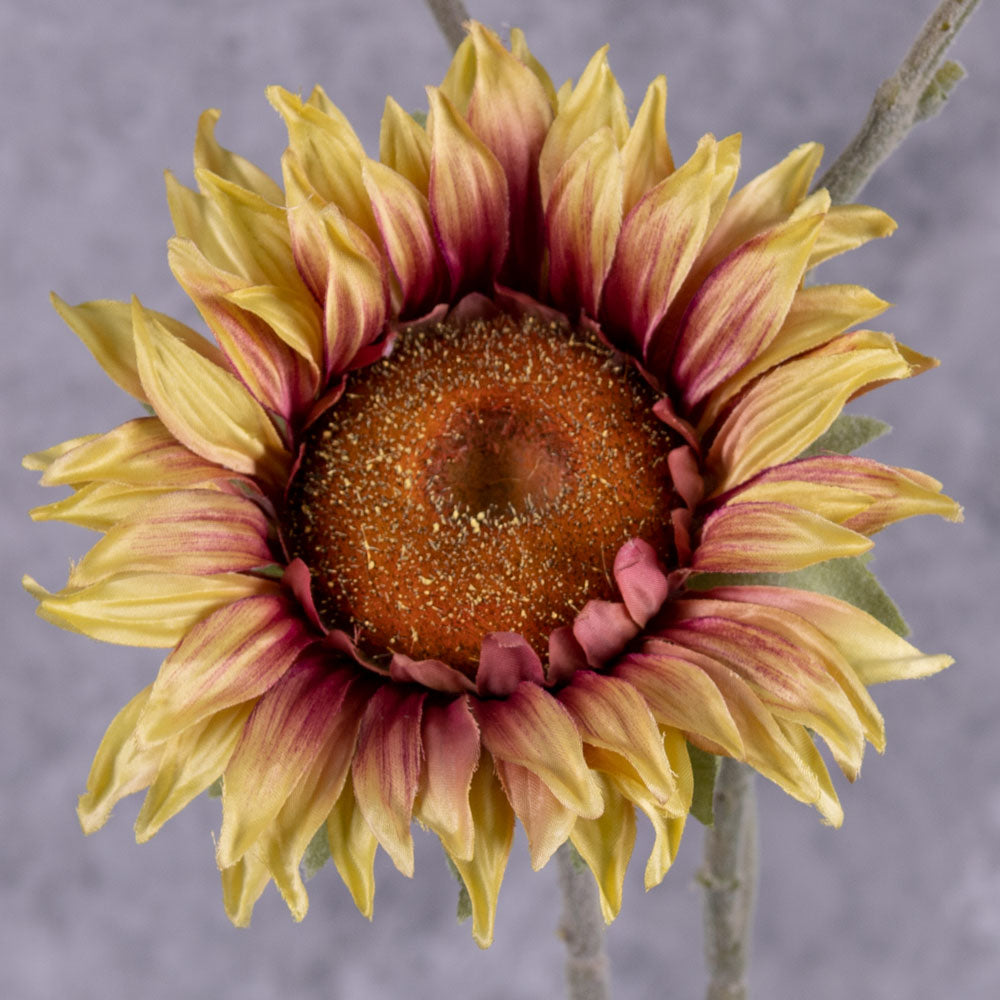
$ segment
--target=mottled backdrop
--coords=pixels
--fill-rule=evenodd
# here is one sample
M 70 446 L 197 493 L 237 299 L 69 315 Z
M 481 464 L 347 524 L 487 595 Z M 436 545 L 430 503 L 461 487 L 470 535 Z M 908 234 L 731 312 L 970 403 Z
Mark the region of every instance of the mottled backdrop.
M 312 912 L 296 926 L 272 888 L 260 902 L 250 930 L 234 930 L 224 917 L 212 846 L 219 804 L 200 799 L 142 848 L 130 836 L 138 801 L 122 803 L 104 832 L 84 840 L 73 811 L 94 750 L 110 717 L 154 675 L 158 654 L 105 646 L 42 624 L 17 580 L 25 569 L 53 588 L 90 542 L 84 531 L 28 522 L 26 508 L 55 498 L 18 467 L 21 454 L 135 416 L 135 403 L 114 388 L 47 304 L 50 288 L 71 302 L 137 293 L 148 306 L 198 322 L 167 269 L 163 246 L 171 232 L 160 172 L 168 166 L 187 180 L 196 119 L 205 106 L 221 108 L 220 139 L 276 173 L 285 132 L 263 95 L 269 82 L 306 90 L 321 81 L 373 152 L 385 93 L 416 110 L 445 70 L 448 51 L 420 0 L 174 0 L 142 4 L 129 0 L 9 0 L 0 6 L 0 315 L 2 319 L 3 567 L 0 769 L 3 784 L 0 853 L 0 996 L 17 1000 L 218 997 L 238 1000 L 559 996 L 563 988 L 554 867 L 533 874 L 519 837 L 501 896 L 495 945 L 482 954 L 454 919 L 455 889 L 435 840 L 418 834 L 417 876 L 410 882 L 381 862 L 374 923 L 360 917 L 332 869 L 311 882 Z M 816 814 L 760 781 L 762 867 L 751 987 L 756 998 L 976 1000 L 1000 996 L 1000 681 L 997 676 L 997 328 L 1000 9 L 986 0 L 953 50 L 970 72 L 941 117 L 920 127 L 864 193 L 901 223 L 897 234 L 824 267 L 825 280 L 858 280 L 899 305 L 883 321 L 907 343 L 943 359 L 940 370 L 864 398 L 861 409 L 895 423 L 896 433 L 869 453 L 937 475 L 967 507 L 964 527 L 918 519 L 886 531 L 875 567 L 902 605 L 922 648 L 954 653 L 958 664 L 943 676 L 877 691 L 890 738 L 884 759 L 872 753 L 857 786 L 842 789 L 847 818 L 841 831 L 824 828 Z M 677 156 L 685 159 L 702 133 L 744 131 L 744 179 L 769 165 L 805 138 L 821 140 L 836 154 L 860 123 L 876 86 L 894 67 L 933 5 L 932 0 L 620 0 L 469 0 L 472 13 L 497 29 L 519 24 L 558 84 L 605 42 L 632 109 L 656 73 L 669 79 L 668 129 Z M 697 872 L 702 832 L 692 823 L 676 867 L 659 889 L 643 894 L 641 860 L 630 872 L 623 913 L 608 934 L 618 998 L 698 998 L 704 988 Z

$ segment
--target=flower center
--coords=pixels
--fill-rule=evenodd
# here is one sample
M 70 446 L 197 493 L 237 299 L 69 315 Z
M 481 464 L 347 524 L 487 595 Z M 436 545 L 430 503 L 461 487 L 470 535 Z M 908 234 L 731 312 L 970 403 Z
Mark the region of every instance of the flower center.
M 666 459 L 671 443 L 669 432 L 650 412 L 655 394 L 633 370 L 622 365 L 593 336 L 537 320 L 502 318 L 457 325 L 448 323 L 401 333 L 392 356 L 351 375 L 343 398 L 310 431 L 285 505 L 284 532 L 289 553 L 309 564 L 318 611 L 327 625 L 354 630 L 367 652 L 402 652 L 416 659 L 435 658 L 469 671 L 477 663 L 482 637 L 489 632 L 518 632 L 545 658 L 550 631 L 571 621 L 589 599 L 616 597 L 611 570 L 618 547 L 635 536 L 648 540 L 668 563 L 672 557 L 669 513 L 674 497 Z

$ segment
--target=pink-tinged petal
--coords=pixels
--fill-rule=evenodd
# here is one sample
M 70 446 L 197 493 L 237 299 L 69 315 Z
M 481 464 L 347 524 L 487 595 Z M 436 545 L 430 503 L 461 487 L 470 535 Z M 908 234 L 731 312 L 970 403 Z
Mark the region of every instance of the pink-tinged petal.
M 769 346 L 712 392 L 708 398 L 699 423 L 699 430 L 703 432 L 711 427 L 730 401 L 756 378 L 765 372 L 790 359 L 827 343 L 850 327 L 874 317 L 889 307 L 888 303 L 861 286 L 851 285 L 824 285 L 801 289 L 796 293 L 782 326 Z
M 106 300 L 91 301 L 72 307 L 53 293 L 50 297 L 53 306 L 61 317 L 91 352 L 109 377 L 121 388 L 142 403 L 150 403 L 139 374 L 133 336 L 132 306 L 128 303 Z M 187 346 L 202 356 L 216 363 L 222 363 L 221 353 L 202 336 L 178 321 L 161 313 L 150 312 L 152 316 Z
M 863 726 L 852 704 L 815 652 L 806 644 L 794 641 L 776 631 L 756 624 L 754 618 L 718 602 L 694 602 L 677 612 L 691 616 L 660 630 L 660 634 L 670 641 L 723 662 L 748 682 L 758 697 L 777 717 L 813 728 L 828 744 L 847 776 L 854 776 L 860 767 L 865 738 Z
M 814 514 L 838 524 L 843 524 L 872 505 L 872 499 L 868 495 L 852 490 L 815 482 L 793 481 L 768 481 L 759 476 L 748 484 L 738 488 L 726 498 L 726 503 L 769 503 L 795 507 Z
M 668 655 L 689 659 L 709 676 L 720 692 L 738 729 L 745 752 L 741 757 L 754 769 L 777 784 L 793 797 L 805 803 L 819 807 L 828 821 L 837 825 L 843 818 L 835 802 L 829 803 L 822 792 L 818 777 L 787 738 L 771 711 L 754 692 L 749 684 L 732 669 L 711 656 L 698 654 L 685 646 L 657 641 L 646 648 L 662 645 Z
M 338 714 L 353 676 L 349 670 L 332 671 L 320 661 L 302 663 L 285 674 L 258 702 L 245 727 L 224 775 L 222 804 L 223 818 L 217 849 L 219 868 L 229 867 L 243 857 L 276 818 L 304 773 L 328 744 L 331 732 L 338 726 Z
M 690 567 L 693 548 L 693 535 L 694 525 L 692 511 L 675 507 L 670 513 L 670 519 L 673 532 L 673 538 L 678 566 L 686 568 Z
M 475 76 L 466 113 L 470 127 L 493 153 L 504 170 L 509 196 L 509 219 L 510 235 L 508 263 L 503 270 L 518 285 L 537 277 L 543 244 L 541 199 L 538 170 L 538 159 L 553 118 L 553 112 L 543 85 L 535 73 L 504 48 L 495 34 L 474 23 L 469 28 L 475 55 Z
M 409 181 L 421 193 L 426 197 L 429 189 L 431 150 L 430 141 L 424 128 L 392 98 L 388 97 L 385 103 L 380 132 L 380 161 Z
M 334 204 L 323 206 L 310 187 L 300 164 L 287 151 L 282 162 L 289 204 L 288 218 L 293 254 L 307 286 L 324 308 L 325 340 L 323 354 L 323 370 L 327 377 L 338 375 L 350 367 L 359 351 L 371 343 L 383 332 L 388 313 L 388 288 L 382 254 L 366 233 Z
M 743 244 L 713 270 L 693 300 L 681 327 L 672 370 L 686 406 L 693 407 L 710 391 L 751 361 L 770 344 L 784 321 L 800 282 L 823 217 L 819 215 L 788 222 L 764 233 Z
M 29 577 L 22 578 L 22 584 L 39 602 L 37 615 L 58 626 L 108 643 L 155 648 L 172 648 L 201 620 L 220 608 L 245 598 L 273 592 L 273 583 L 254 577 L 235 573 L 198 576 L 157 572 L 152 574 L 128 573 L 101 580 L 87 587 L 50 594 Z
M 607 62 L 608 46 L 603 46 L 591 59 L 575 87 L 559 104 L 559 110 L 550 128 L 539 159 L 539 172 L 543 205 L 548 208 L 550 197 L 558 176 L 582 144 L 599 132 L 606 128 L 616 149 L 621 149 L 628 137 L 629 128 L 624 96 Z
M 349 774 L 341 794 L 330 813 L 326 825 L 327 840 L 333 862 L 360 912 L 368 919 L 372 919 L 375 887 L 374 864 L 378 843 L 358 807 Z
M 557 686 L 569 682 L 576 670 L 587 669 L 588 665 L 585 652 L 573 633 L 572 626 L 561 626 L 549 634 L 549 651 L 546 681 L 549 686 Z
M 370 198 L 389 261 L 400 284 L 402 297 L 398 313 L 404 316 L 420 316 L 443 297 L 447 281 L 447 274 L 435 240 L 427 198 L 403 176 L 390 168 L 374 161 L 368 161 L 363 168 L 363 179 Z
M 863 554 L 873 546 L 870 539 L 811 512 L 782 503 L 749 502 L 731 504 L 710 514 L 704 523 L 700 542 L 693 554 L 692 567 L 696 572 L 789 572 L 829 559 Z
M 624 211 L 626 216 L 645 194 L 674 172 L 674 165 L 665 128 L 665 113 L 667 97 L 666 78 L 660 75 L 650 83 L 622 151 L 624 178 Z
M 815 353 L 786 363 L 765 375 L 747 390 L 725 417 L 707 457 L 706 466 L 716 479 L 716 495 L 748 480 L 766 467 L 778 465 L 795 457 L 827 430 L 850 397 L 861 387 L 884 380 L 908 377 L 912 370 L 894 344 L 874 344 L 870 347 L 861 346 L 838 353 Z
M 558 800 L 542 779 L 532 771 L 522 766 L 501 760 L 495 760 L 495 766 L 502 786 L 516 817 L 521 821 L 528 839 L 532 868 L 537 871 L 545 865 L 561 844 L 565 842 L 577 819 L 576 814 Z
M 269 522 L 258 505 L 247 499 L 215 491 L 187 490 L 168 493 L 149 500 L 136 515 L 113 526 L 70 572 L 69 586 L 84 587 L 120 572 L 165 572 L 197 575 L 244 571 L 274 562 L 267 541 Z
M 572 319 L 582 310 L 591 316 L 597 317 L 604 283 L 610 269 L 622 223 L 622 179 L 621 158 L 610 129 L 603 128 L 580 145 L 554 180 L 546 208 L 547 241 L 549 252 L 549 287 L 551 300 Z
M 570 712 L 585 743 L 617 753 L 630 763 L 648 790 L 662 805 L 680 811 L 676 782 L 663 749 L 662 737 L 650 709 L 638 691 L 623 680 L 589 671 L 581 671 L 574 678 L 572 683 L 558 693 L 559 702 Z
M 267 91 L 268 99 L 284 119 L 289 135 L 288 151 L 301 165 L 305 181 L 322 203 L 335 205 L 339 212 L 375 242 L 379 239 L 371 205 L 362 181 L 361 166 L 365 159 L 364 149 L 345 116 L 326 97 L 318 87 L 308 102 L 280 87 L 271 86 Z
M 344 671 L 343 682 L 348 686 L 343 700 L 334 714 L 325 739 L 314 744 L 315 752 L 279 812 L 251 850 L 263 858 L 295 920 L 302 920 L 308 909 L 308 897 L 302 877 L 301 862 L 314 836 L 327 821 L 342 794 L 349 772 L 361 719 L 370 690 Z
M 429 202 L 436 235 L 451 279 L 452 300 L 468 291 L 489 289 L 498 275 L 509 244 L 509 196 L 503 166 L 459 114 L 452 103 L 435 88 L 428 88 L 430 107 L 427 128 L 431 143 Z
M 431 699 L 425 703 L 422 721 L 422 742 L 424 753 L 424 763 L 414 809 L 416 818 L 435 832 L 451 856 L 468 861 L 473 858 L 475 837 L 475 819 L 469 803 L 470 788 L 480 755 L 479 729 L 471 713 L 467 699 L 460 697 L 443 703 Z
M 903 638 L 864 611 L 844 601 L 820 593 L 783 587 L 718 587 L 707 593 L 715 598 L 728 601 L 745 601 L 781 608 L 805 619 L 830 639 L 856 672 L 863 684 L 868 685 L 899 679 L 908 679 L 928 676 L 946 668 L 954 662 L 951 656 L 923 654 Z
M 856 492 L 868 498 L 863 511 L 850 514 L 843 519 L 846 526 L 868 536 L 898 520 L 921 514 L 936 514 L 954 522 L 962 520 L 961 506 L 940 492 L 942 484 L 931 477 L 914 470 L 888 466 L 873 460 L 855 456 L 830 454 L 797 461 L 766 470 L 752 482 L 751 489 L 760 484 L 782 485 L 792 492 L 804 485 L 815 485 L 825 490 L 836 489 Z
M 418 790 L 423 760 L 421 736 L 421 715 L 426 693 L 413 693 L 411 689 L 385 684 L 373 696 L 363 719 L 353 766 L 354 791 L 361 811 L 373 833 L 401 872 L 411 878 L 413 871 L 413 844 L 410 826 L 414 802 Z
M 133 321 L 138 369 L 146 393 L 160 418 L 177 440 L 201 456 L 235 471 L 256 476 L 275 484 L 282 482 L 286 476 L 290 458 L 274 426 L 264 410 L 236 378 L 195 352 L 175 336 L 135 300 L 133 304 Z
M 644 626 L 661 607 L 669 592 L 668 581 L 653 547 L 642 539 L 632 539 L 620 548 L 616 555 L 613 570 L 615 580 L 630 616 L 638 625 Z
M 641 629 L 630 616 L 624 604 L 600 600 L 590 600 L 584 607 L 573 623 L 573 634 L 585 652 L 588 664 L 598 668 L 620 653 L 631 639 L 638 635 Z
M 695 451 L 688 445 L 673 448 L 668 454 L 668 466 L 674 487 L 687 507 L 693 510 L 700 502 L 704 496 L 705 486 Z
M 627 215 L 622 226 L 614 257 L 603 291 L 602 322 L 637 356 L 642 357 L 650 337 L 662 320 L 701 247 L 708 223 L 711 192 L 716 170 L 717 143 L 712 136 L 705 136 L 689 161 L 646 194 Z
M 187 729 L 158 747 L 161 755 L 155 779 L 148 791 L 135 824 L 136 841 L 142 843 L 152 838 L 165 823 L 210 786 L 224 771 L 240 737 L 243 727 L 253 708 L 253 703 L 249 702 L 220 712 Z
M 672 655 L 670 645 L 649 641 L 640 652 L 628 654 L 613 667 L 613 676 L 627 682 L 642 696 L 658 723 L 680 729 L 696 745 L 716 753 L 721 752 L 740 759 L 744 756 L 744 747 L 737 727 L 718 688 L 696 662 L 697 654 L 688 653 L 684 658 Z
M 140 727 L 142 739 L 149 743 L 160 742 L 217 713 L 260 696 L 279 681 L 314 638 L 308 631 L 293 606 L 284 596 L 272 594 L 241 600 L 222 608 L 195 626 L 162 664 Z
M 194 151 L 194 165 L 196 170 L 207 170 L 256 194 L 260 197 L 277 205 L 283 204 L 283 193 L 281 188 L 263 171 L 247 159 L 221 146 L 214 137 L 215 128 L 220 116 L 219 109 L 208 109 L 202 113 L 199 119 Z
M 553 696 L 533 682 L 521 682 L 507 698 L 473 702 L 473 710 L 481 729 L 483 745 L 495 759 L 520 765 L 537 774 L 561 803 L 578 814 L 592 818 L 600 814 L 602 807 L 600 792 L 584 761 L 580 736 L 569 714 Z
M 865 737 L 882 753 L 885 744 L 884 722 L 874 702 L 850 664 L 831 640 L 803 616 L 769 604 L 756 604 L 748 594 L 734 602 L 718 597 L 716 592 L 706 592 L 704 596 L 680 602 L 681 608 L 690 609 L 690 614 L 709 614 L 718 613 L 729 618 L 764 627 L 782 637 L 813 658 L 841 689 L 850 702 L 861 723 Z M 737 592 L 742 588 L 727 588 Z
M 544 684 L 544 672 L 538 655 L 520 634 L 508 632 L 488 633 L 482 640 L 480 658 L 476 676 L 478 691 L 484 697 L 503 697 L 512 693 L 519 683 L 527 681 L 537 684 Z
M 577 818 L 570 836 L 571 842 L 591 870 L 599 889 L 602 914 L 606 923 L 610 923 L 617 915 L 621 908 L 624 878 L 635 842 L 636 823 L 634 806 L 601 774 L 597 774 L 596 779 L 601 786 L 606 808 L 601 816 L 593 820 Z
M 389 677 L 397 683 L 414 683 L 433 690 L 447 693 L 460 694 L 475 691 L 477 687 L 465 674 L 440 660 L 428 659 L 417 661 L 403 654 L 394 653 L 390 663 Z
M 472 861 L 467 861 L 455 856 L 451 856 L 469 894 L 472 907 L 473 934 L 478 946 L 485 948 L 492 942 L 496 905 L 514 834 L 514 814 L 496 776 L 493 763 L 488 755 L 484 754 L 474 775 L 469 793 L 470 806 L 475 819 L 475 843 Z
M 558 99 L 549 74 L 529 49 L 523 30 L 519 28 L 511 28 L 510 37 L 511 50 L 518 60 L 532 71 L 541 84 L 554 113 L 558 108 Z
M 663 396 L 653 405 L 653 412 L 655 416 L 678 433 L 687 443 L 696 455 L 701 454 L 701 447 L 699 436 L 692 425 L 677 414 L 672 401 L 669 396 Z
M 119 711 L 106 731 L 93 761 L 87 781 L 87 791 L 79 798 L 77 812 L 82 829 L 87 834 L 93 833 L 106 823 L 114 807 L 121 798 L 147 787 L 155 780 L 162 749 L 147 747 L 138 742 L 135 736 L 135 727 L 148 699 L 151 688 L 147 687 L 140 692 Z
M 268 409 L 290 420 L 309 406 L 318 388 L 318 373 L 303 356 L 286 344 L 261 318 L 232 302 L 231 294 L 251 286 L 247 281 L 212 266 L 191 241 L 175 239 L 168 244 L 168 260 L 174 276 L 190 297 L 215 336 L 233 369 L 258 401 Z
M 211 485 L 222 488 L 235 481 L 242 480 L 249 485 L 250 481 L 223 467 L 207 461 L 180 444 L 159 419 L 154 417 L 144 417 L 129 421 L 102 435 L 96 435 L 84 440 L 49 463 L 41 480 L 42 485 L 71 485 L 88 481 L 111 482 L 137 486 L 152 486 L 176 489 Z
M 295 597 L 308 619 L 320 634 L 326 635 L 328 631 L 320 618 L 316 608 L 312 591 L 310 570 L 303 560 L 296 558 L 287 565 L 282 576 L 282 583 Z

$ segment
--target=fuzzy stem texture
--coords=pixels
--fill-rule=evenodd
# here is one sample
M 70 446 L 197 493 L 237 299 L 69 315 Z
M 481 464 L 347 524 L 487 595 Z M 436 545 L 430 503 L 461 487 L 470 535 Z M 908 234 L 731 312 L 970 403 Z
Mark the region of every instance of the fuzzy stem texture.
M 559 883 L 564 905 L 558 930 L 567 948 L 566 973 L 569 1000 L 610 1000 L 609 964 L 604 949 L 605 927 L 599 902 L 598 892 L 592 874 L 568 840 L 557 852 Z
M 699 877 L 705 889 L 704 913 L 706 958 L 710 976 L 706 1000 L 745 1000 L 747 993 L 745 978 L 748 961 L 757 864 L 756 810 L 752 771 L 745 764 L 724 757 L 720 763 L 714 794 L 714 826 L 706 830 L 704 865 Z
M 453 50 L 458 48 L 466 35 L 462 24 L 470 19 L 463 0 L 427 0 L 428 5 L 446 40 Z
M 817 186 L 827 188 L 834 204 L 843 204 L 853 201 L 878 167 L 904 139 L 916 123 L 931 117 L 940 111 L 953 88 L 965 74 L 961 66 L 952 61 L 942 62 L 944 54 L 980 0 L 943 0 L 926 23 L 896 72 L 881 84 L 877 91 L 865 122 L 837 160 L 820 180 Z

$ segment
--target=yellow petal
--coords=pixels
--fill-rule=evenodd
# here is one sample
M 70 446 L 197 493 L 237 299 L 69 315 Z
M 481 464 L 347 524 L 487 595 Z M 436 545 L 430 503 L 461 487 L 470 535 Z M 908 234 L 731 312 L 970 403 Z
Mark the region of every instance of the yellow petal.
M 50 467 L 69 453 L 99 438 L 100 434 L 88 434 L 58 444 L 46 449 L 26 455 L 22 460 L 22 467 L 28 470 L 43 472 L 42 485 L 54 485 L 53 481 L 48 478 Z M 61 481 L 70 484 L 75 484 L 84 480 L 89 477 L 84 476 L 72 479 L 66 479 Z
M 24 577 L 23 584 L 40 602 L 37 612 L 39 616 L 63 628 L 114 644 L 165 648 L 174 646 L 198 621 L 220 607 L 266 590 L 269 586 L 265 581 L 241 574 L 222 574 L 215 576 L 192 576 L 156 573 L 152 574 L 121 574 L 78 590 L 66 590 L 53 594 L 48 593 L 29 577 Z
M 77 809 L 79 820 L 85 833 L 90 834 L 102 827 L 109 817 L 114 806 L 120 799 L 151 784 L 156 775 L 162 750 L 140 746 L 135 737 L 135 726 L 149 696 L 151 685 L 139 693 L 116 715 L 104 736 L 96 754 L 88 776 L 86 793 L 80 797 Z
M 510 35 L 512 53 L 535 74 L 542 86 L 554 113 L 558 108 L 558 102 L 555 89 L 552 83 L 551 78 L 540 62 L 535 58 L 528 47 L 523 30 L 519 28 L 512 28 Z
M 374 872 L 374 861 L 378 843 L 357 805 L 352 780 L 348 774 L 343 790 L 327 820 L 326 828 L 328 843 L 332 859 L 340 875 L 351 894 L 357 908 L 368 920 L 372 918 L 375 887 Z
M 887 213 L 869 206 L 852 204 L 832 207 L 828 213 L 817 239 L 808 263 L 808 268 L 812 268 L 822 261 L 855 248 L 873 239 L 883 238 L 892 234 L 898 225 Z
M 429 189 L 431 146 L 426 131 L 395 101 L 390 97 L 386 101 L 381 123 L 380 140 L 380 158 L 383 163 L 409 181 L 425 198 Z
M 227 915 L 236 927 L 245 927 L 249 926 L 254 906 L 270 881 L 270 874 L 262 860 L 252 855 L 245 855 L 239 862 L 220 871 L 224 905 Z
M 138 367 L 144 388 L 160 418 L 178 440 L 200 455 L 235 471 L 259 476 L 275 483 L 284 482 L 290 458 L 272 423 L 263 409 L 233 376 L 191 350 L 135 300 L 133 307 L 133 321 Z
M 486 949 L 492 942 L 497 899 L 509 856 L 514 833 L 514 814 L 495 774 L 491 758 L 484 753 L 470 785 L 470 803 L 475 820 L 475 844 L 473 858 L 468 861 L 452 855 L 452 860 L 460 874 L 469 894 L 472 906 L 473 936 L 479 946 Z
M 68 497 L 52 503 L 34 508 L 30 512 L 31 518 L 36 521 L 57 520 L 98 531 L 107 531 L 120 521 L 136 514 L 149 502 L 172 492 L 175 487 L 135 486 L 111 482 L 95 482 L 81 487 Z
M 641 198 L 674 171 L 674 165 L 665 128 L 665 114 L 667 95 L 666 79 L 661 74 L 650 84 L 622 150 L 624 185 L 623 212 L 626 216 Z
M 195 144 L 194 158 L 195 170 L 204 169 L 255 193 L 266 200 L 279 205 L 283 203 L 283 193 L 280 187 L 263 171 L 248 160 L 222 147 L 215 138 L 215 127 L 221 114 L 218 109 L 208 109 L 200 115 Z

